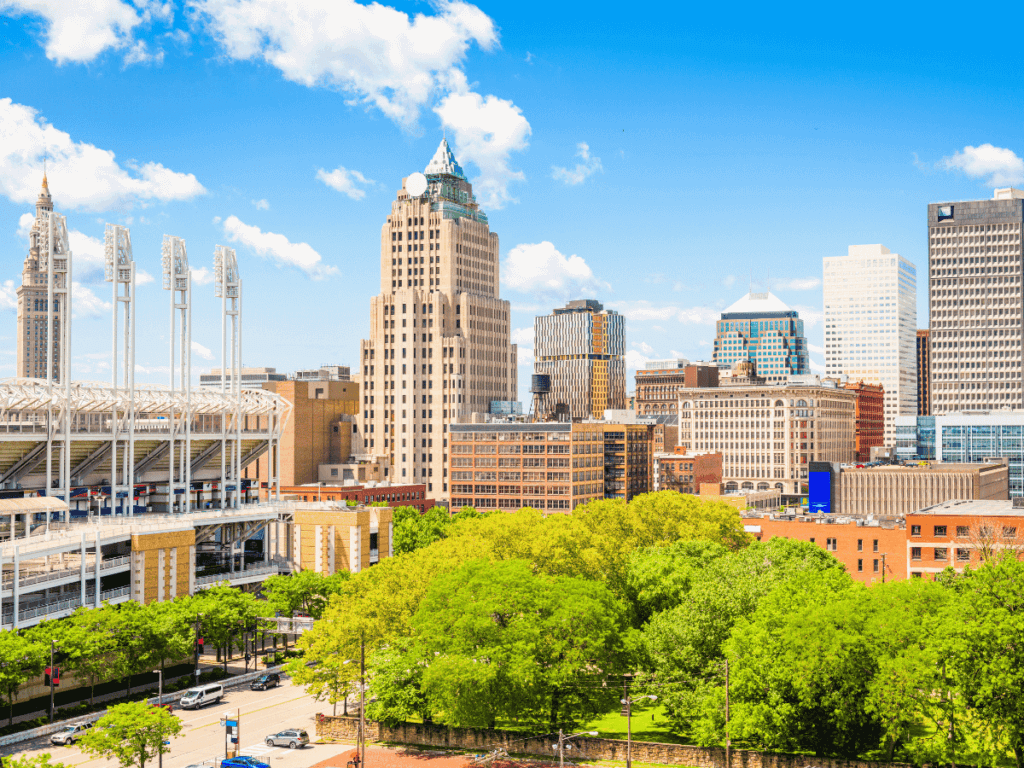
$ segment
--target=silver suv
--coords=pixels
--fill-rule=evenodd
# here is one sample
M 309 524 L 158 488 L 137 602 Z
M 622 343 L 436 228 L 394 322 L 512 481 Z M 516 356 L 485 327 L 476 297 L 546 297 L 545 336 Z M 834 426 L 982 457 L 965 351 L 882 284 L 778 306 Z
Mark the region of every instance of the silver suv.
M 309 737 L 307 731 L 300 729 L 290 729 L 266 737 L 265 742 L 267 746 L 287 746 L 291 749 L 305 746 L 309 744 Z
M 51 743 L 55 744 L 68 746 L 74 744 L 92 724 L 78 724 L 76 725 L 68 725 L 59 731 L 51 735 L 50 739 Z

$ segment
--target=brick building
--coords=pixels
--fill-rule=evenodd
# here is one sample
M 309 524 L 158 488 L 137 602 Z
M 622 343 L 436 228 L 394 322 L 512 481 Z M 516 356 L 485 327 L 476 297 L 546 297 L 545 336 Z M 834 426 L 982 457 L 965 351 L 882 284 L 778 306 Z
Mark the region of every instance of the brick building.
M 684 359 L 675 361 L 657 361 L 649 363 L 635 374 L 636 389 L 634 409 L 638 415 L 650 415 L 677 414 L 679 399 L 683 390 L 704 387 L 719 387 L 719 370 L 716 365 L 709 363 L 690 363 Z
M 451 507 L 473 506 L 479 510 L 517 510 L 525 506 L 549 512 L 569 512 L 577 506 L 600 498 L 620 498 L 628 501 L 636 495 L 650 491 L 653 486 L 652 426 L 644 423 L 624 424 L 594 421 L 585 422 L 453 424 L 450 428 L 452 464 L 452 490 Z
M 422 513 L 435 506 L 434 500 L 427 497 L 425 484 L 395 485 L 385 484 L 337 486 L 339 485 L 313 484 L 286 487 L 282 485 L 281 491 L 282 497 L 295 497 L 303 502 L 332 501 L 354 501 L 360 504 L 368 504 L 376 502 L 385 502 L 393 507 L 404 506 L 414 507 Z
M 906 554 L 909 575 L 917 577 L 930 577 L 950 566 L 959 571 L 968 565 L 976 567 L 985 557 L 999 553 L 1014 553 L 1019 559 L 1024 553 L 1024 500 L 999 500 L 948 501 L 906 515 Z
M 685 447 L 679 446 L 671 453 L 654 453 L 654 491 L 669 490 L 695 495 L 700 493 L 702 484 L 722 484 L 723 459 L 721 452 L 707 453 L 690 453 Z
M 855 425 L 856 459 L 860 462 L 871 461 L 871 447 L 880 447 L 884 445 L 885 419 L 884 386 L 880 384 L 871 384 L 860 382 L 847 382 L 842 387 L 856 394 L 855 407 Z

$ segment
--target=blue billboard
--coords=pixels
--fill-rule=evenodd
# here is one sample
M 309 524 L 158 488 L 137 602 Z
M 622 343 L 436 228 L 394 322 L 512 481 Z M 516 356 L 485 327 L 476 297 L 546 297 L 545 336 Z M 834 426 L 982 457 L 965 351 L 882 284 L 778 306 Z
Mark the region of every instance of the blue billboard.
M 831 473 L 826 471 L 811 471 L 809 475 L 809 512 L 814 513 L 822 513 L 827 514 L 832 512 L 831 505 Z

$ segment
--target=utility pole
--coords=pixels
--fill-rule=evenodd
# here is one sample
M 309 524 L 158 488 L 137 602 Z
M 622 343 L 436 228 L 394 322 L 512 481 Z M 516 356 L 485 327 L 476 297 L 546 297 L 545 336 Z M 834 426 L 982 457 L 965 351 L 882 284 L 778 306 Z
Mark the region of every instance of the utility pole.
M 887 554 L 883 552 L 882 555 L 882 583 L 885 584 L 886 566 L 886 558 Z
M 359 754 L 360 764 L 359 768 L 363 768 L 365 764 L 365 641 L 364 636 L 361 632 L 360 659 L 360 712 L 359 733 L 360 749 Z
M 729 684 L 729 663 L 727 658 L 725 661 L 725 734 L 726 768 L 731 768 L 731 747 L 729 731 L 730 713 Z
M 51 639 L 49 679 L 50 685 L 49 721 L 53 724 L 54 718 L 54 678 L 55 674 L 54 659 L 54 640 Z
M 559 729 L 558 747 L 559 759 L 559 768 L 564 768 L 564 737 L 563 730 Z M 628 765 L 628 756 L 627 758 L 627 767 Z
M 194 677 L 197 683 L 200 674 L 199 669 L 200 640 L 199 631 L 199 622 L 200 614 L 197 613 L 195 621 L 195 664 Z
M 628 694 L 628 685 L 625 679 L 623 684 L 624 690 L 624 696 L 620 703 L 624 704 L 626 708 L 627 728 L 627 749 L 626 764 L 627 768 L 631 768 L 631 709 L 632 703 L 648 699 L 655 701 L 658 697 L 654 695 L 646 695 L 637 697 L 633 697 Z M 596 733 L 591 734 L 596 736 Z
M 158 707 L 162 707 L 163 676 L 163 670 L 157 669 L 155 671 L 158 676 Z M 161 743 L 158 754 L 158 768 L 162 768 L 163 744 Z

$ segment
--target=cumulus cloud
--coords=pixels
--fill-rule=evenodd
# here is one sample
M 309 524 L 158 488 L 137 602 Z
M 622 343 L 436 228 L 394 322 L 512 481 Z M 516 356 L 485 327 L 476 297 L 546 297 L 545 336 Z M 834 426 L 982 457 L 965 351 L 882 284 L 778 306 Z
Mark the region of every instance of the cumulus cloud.
M 1024 160 L 1018 156 L 1010 149 L 997 147 L 989 143 L 976 147 L 970 145 L 939 162 L 939 167 L 948 170 L 957 170 L 974 179 L 984 179 L 987 185 L 997 187 L 1024 183 Z
M 15 310 L 17 307 L 17 297 L 16 293 L 17 289 L 13 280 L 7 280 L 0 284 L 0 310 Z
M 581 158 L 582 162 L 576 164 L 575 168 L 571 169 L 557 166 L 552 166 L 552 178 L 563 182 L 567 185 L 578 185 L 584 182 L 589 176 L 603 170 L 600 158 L 591 156 L 588 143 L 582 142 L 577 145 L 576 157 Z
M 329 173 L 322 168 L 317 171 L 316 178 L 328 186 L 346 195 L 354 200 L 364 199 L 366 191 L 358 185 L 372 186 L 375 182 L 365 177 L 361 172 L 354 170 L 348 170 L 340 166 Z
M 502 282 L 506 286 L 519 292 L 551 295 L 563 298 L 610 289 L 609 285 L 597 279 L 583 258 L 576 255 L 566 256 L 559 252 L 550 241 L 534 244 L 520 244 L 510 251 L 501 267 Z
M 323 279 L 339 273 L 338 268 L 323 264 L 321 255 L 306 243 L 293 243 L 283 235 L 270 232 L 263 232 L 260 228 L 246 224 L 233 215 L 223 221 L 224 232 L 230 241 L 243 244 L 263 258 L 268 258 L 279 265 L 296 267 L 315 280 Z
M 816 354 L 823 355 L 825 354 L 825 348 L 812 344 L 808 344 L 809 351 L 810 351 Z
M 191 349 L 192 353 L 207 361 L 212 361 L 214 358 L 212 351 L 208 348 L 196 341 L 191 341 Z
M 636 370 L 642 368 L 645 364 L 649 362 L 651 358 L 635 350 L 627 350 L 625 357 L 626 368 L 629 370 Z
M 138 40 L 131 47 L 126 54 L 124 60 L 125 66 L 129 66 L 135 64 L 148 64 L 159 65 L 163 63 L 164 57 L 164 53 L 162 49 L 158 49 L 154 52 L 150 52 L 147 43 L 142 40 Z
M 119 0 L 28 0 L 0 0 L 0 12 L 9 15 L 30 15 L 43 19 L 43 45 L 47 58 L 59 64 L 89 62 L 109 48 L 122 48 L 129 45 L 133 30 L 144 21 L 130 4 Z
M 794 305 L 792 308 L 798 312 L 799 316 L 804 322 L 806 328 L 811 328 L 823 320 L 823 312 L 820 308 L 803 305 Z
M 260 59 L 278 69 L 286 79 L 311 87 L 319 86 L 337 89 L 349 94 L 350 103 L 372 105 L 406 128 L 416 124 L 420 111 L 439 89 L 447 85 L 457 72 L 472 42 L 489 51 L 498 44 L 498 32 L 492 20 L 476 6 L 463 2 L 439 2 L 433 15 L 418 13 L 414 17 L 378 2 L 366 5 L 350 0 L 189 0 L 188 5 L 198 12 L 227 56 L 236 60 Z
M 804 278 L 797 278 L 774 280 L 771 283 L 771 287 L 780 290 L 789 290 L 793 291 L 812 290 L 821 287 L 821 279 L 817 277 L 808 277 Z
M 257 210 L 268 210 L 270 206 L 268 201 L 265 199 L 261 199 L 259 200 L 253 200 L 251 201 L 254 206 Z
M 104 279 L 105 249 L 104 241 L 85 234 L 77 230 L 68 230 L 68 241 L 73 257 L 73 270 L 75 275 L 81 279 L 90 282 L 100 281 Z
M 213 271 L 206 267 L 202 267 L 198 268 L 189 266 L 190 269 L 192 284 L 201 286 L 211 284 L 214 282 L 214 275 Z
M 35 215 L 30 213 L 24 213 L 19 218 L 19 223 L 17 231 L 17 237 L 22 240 L 27 241 L 31 232 L 31 228 L 35 221 Z
M 130 161 L 125 164 L 131 172 L 116 162 L 114 153 L 83 142 L 74 141 L 69 134 L 52 126 L 32 107 L 14 103 L 9 97 L 0 101 L 0 192 L 15 203 L 34 204 L 39 192 L 43 162 L 46 157 L 52 196 L 58 208 L 97 211 L 128 208 L 135 204 L 145 205 L 153 201 L 162 202 L 191 199 L 207 192 L 194 175 L 176 172 L 156 162 L 138 163 Z
M 513 329 L 510 335 L 511 344 L 512 343 L 520 345 L 532 346 L 534 342 L 534 329 L 532 326 L 523 328 Z
M 136 269 L 136 286 L 145 285 L 154 282 L 155 279 L 153 275 L 144 270 Z
M 516 200 L 508 190 L 511 182 L 525 180 L 525 174 L 510 167 L 511 152 L 525 150 L 532 130 L 521 110 L 510 101 L 491 95 L 484 97 L 468 89 L 464 76 L 460 71 L 455 79 L 458 88 L 443 99 L 434 110 L 454 137 L 460 162 L 471 162 L 479 169 L 480 175 L 472 180 L 477 198 L 485 208 L 499 209 Z
M 654 348 L 645 342 L 634 342 L 630 345 L 637 349 L 642 353 L 647 356 L 651 356 L 656 354 Z
M 112 303 L 103 299 L 95 294 L 89 287 L 73 280 L 72 285 L 72 312 L 75 317 L 95 317 L 110 312 L 112 308 Z

